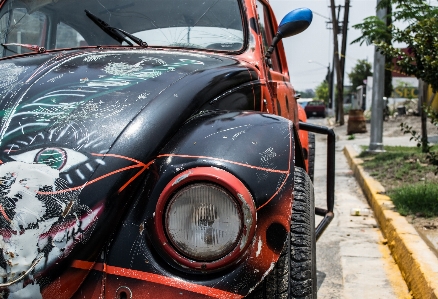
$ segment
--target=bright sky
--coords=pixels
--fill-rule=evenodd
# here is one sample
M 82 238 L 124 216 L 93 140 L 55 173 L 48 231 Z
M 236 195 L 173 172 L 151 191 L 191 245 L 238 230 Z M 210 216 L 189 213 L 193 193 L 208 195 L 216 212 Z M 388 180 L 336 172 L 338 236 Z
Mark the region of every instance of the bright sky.
M 313 21 L 309 28 L 301 34 L 282 40 L 285 46 L 291 80 L 296 90 L 302 91 L 306 89 L 313 89 L 323 81 L 327 73 L 327 65 L 332 66 L 333 48 L 333 34 L 332 30 L 328 30 L 326 22 L 331 15 L 330 7 L 330 0 L 269 0 L 276 16 L 278 23 L 290 11 L 296 8 L 307 7 L 314 12 Z M 352 25 L 362 22 L 364 18 L 375 14 L 375 8 L 378 0 L 350 0 L 349 29 L 347 35 L 347 42 L 345 76 L 344 81 L 346 85 L 350 83 L 347 75 L 355 65 L 358 59 L 368 59 L 372 65 L 374 56 L 374 46 L 369 46 L 356 44 L 350 45 L 351 41 L 360 36 L 360 32 L 352 28 Z M 335 0 L 335 5 L 344 5 L 345 0 Z M 339 51 L 341 50 L 341 35 L 338 35 Z M 343 20 L 343 10 L 341 8 L 340 19 Z

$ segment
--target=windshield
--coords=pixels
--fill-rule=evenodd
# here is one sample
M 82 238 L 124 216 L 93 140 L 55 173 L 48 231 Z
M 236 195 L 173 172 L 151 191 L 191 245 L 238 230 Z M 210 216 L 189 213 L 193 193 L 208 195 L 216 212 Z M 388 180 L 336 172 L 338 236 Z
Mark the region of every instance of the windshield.
M 241 13 L 238 0 L 82 0 L 6 0 L 0 10 L 0 42 L 5 45 L 1 50 L 2 56 L 31 52 L 29 45 L 42 47 L 46 49 L 69 48 L 84 46 L 113 45 L 121 45 L 117 40 L 98 26 L 86 15 L 85 10 L 90 12 L 113 28 L 124 30 L 146 42 L 149 46 L 166 47 L 180 47 L 226 51 L 236 51 L 242 49 L 244 37 Z M 122 40 L 122 45 L 127 44 Z

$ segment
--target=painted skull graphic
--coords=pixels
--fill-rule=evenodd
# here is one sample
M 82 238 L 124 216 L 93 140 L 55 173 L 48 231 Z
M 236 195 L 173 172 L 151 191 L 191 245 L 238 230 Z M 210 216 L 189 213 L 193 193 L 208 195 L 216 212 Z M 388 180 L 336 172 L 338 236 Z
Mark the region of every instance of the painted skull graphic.
M 44 164 L 29 164 L 21 162 L 8 162 L 0 166 L 0 221 L 1 225 L 0 238 L 0 275 L 4 283 L 9 284 L 9 298 L 19 297 L 24 298 L 26 293 L 32 289 L 32 293 L 35 297 L 35 288 L 40 288 L 33 280 L 32 276 L 35 271 L 48 266 L 61 257 L 67 255 L 76 242 L 81 242 L 92 229 L 95 215 L 85 207 L 78 204 L 78 191 L 66 191 L 66 182 L 59 178 L 59 172 L 55 169 Z M 27 277 L 25 286 L 23 279 Z

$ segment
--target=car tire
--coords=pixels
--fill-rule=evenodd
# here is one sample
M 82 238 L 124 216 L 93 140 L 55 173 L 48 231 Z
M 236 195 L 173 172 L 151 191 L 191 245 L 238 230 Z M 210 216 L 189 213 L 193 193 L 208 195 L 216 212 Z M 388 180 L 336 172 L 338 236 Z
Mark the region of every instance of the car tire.
M 314 182 L 314 178 L 315 158 L 315 134 L 309 132 L 308 135 L 308 173 L 310 178 L 312 182 Z
M 315 218 L 314 209 L 314 204 L 313 185 L 307 173 L 301 168 L 295 166 L 294 200 L 292 208 L 292 215 L 290 233 L 288 237 L 279 259 L 274 268 L 247 298 L 254 299 L 317 299 L 316 260 Z

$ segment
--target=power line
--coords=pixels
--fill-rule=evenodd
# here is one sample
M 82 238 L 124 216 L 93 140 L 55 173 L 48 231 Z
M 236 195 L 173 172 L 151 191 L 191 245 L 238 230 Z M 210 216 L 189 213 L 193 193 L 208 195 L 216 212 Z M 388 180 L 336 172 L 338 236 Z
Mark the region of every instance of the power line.
M 325 19 L 330 20 L 332 20 L 330 18 L 318 13 L 314 11 L 312 11 L 313 13 L 314 14 L 319 16 Z

